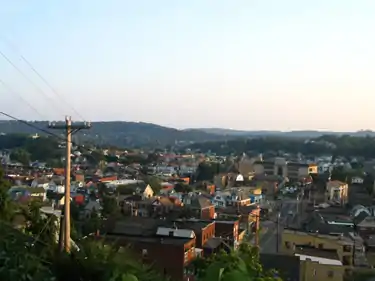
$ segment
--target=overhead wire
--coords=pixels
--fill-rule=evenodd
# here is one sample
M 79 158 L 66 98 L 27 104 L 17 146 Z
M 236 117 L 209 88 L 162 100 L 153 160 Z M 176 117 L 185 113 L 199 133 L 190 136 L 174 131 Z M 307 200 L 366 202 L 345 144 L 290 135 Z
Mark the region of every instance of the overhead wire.
M 58 135 L 49 131 L 46 129 L 41 128 L 24 120 L 22 120 L 18 118 L 4 112 L 0 112 L 0 114 L 9 118 L 15 121 L 17 121 L 21 123 L 34 129 L 49 135 L 65 141 L 65 139 Z
M 45 116 L 40 113 L 33 105 L 24 98 L 17 92 L 10 87 L 5 81 L 0 78 L 0 84 L 2 84 L 5 89 L 11 93 L 16 96 L 29 107 L 40 117 L 42 118 L 40 119 L 45 119 Z
M 15 45 L 8 40 L 5 40 L 6 42 L 13 51 L 18 54 L 23 62 L 33 71 L 36 76 L 38 76 L 41 81 L 43 81 L 46 86 L 63 102 L 69 107 L 70 107 L 75 114 L 81 119 L 85 122 L 85 118 L 76 110 L 74 106 L 65 99 L 63 97 L 48 81 L 33 65 L 20 51 Z
M 0 111 L 0 115 L 2 115 L 11 119 L 15 121 L 17 121 L 38 131 L 42 132 L 48 135 L 56 138 L 61 141 L 66 142 L 66 140 L 65 138 L 46 129 L 41 128 L 29 122 L 18 118 L 12 115 L 2 111 Z M 85 150 L 88 152 L 89 151 L 85 146 L 81 145 L 78 144 L 73 141 L 70 143 L 78 148 Z M 98 160 L 93 157 L 91 153 L 90 155 L 94 160 Z
M 5 55 L 5 53 L 0 50 L 0 54 L 13 68 L 17 70 L 17 72 L 35 88 L 45 99 L 49 100 L 49 101 L 58 111 L 64 115 L 61 110 L 61 108 L 54 103 L 53 99 L 47 95 L 43 89 L 42 89 L 27 76 L 24 72 Z

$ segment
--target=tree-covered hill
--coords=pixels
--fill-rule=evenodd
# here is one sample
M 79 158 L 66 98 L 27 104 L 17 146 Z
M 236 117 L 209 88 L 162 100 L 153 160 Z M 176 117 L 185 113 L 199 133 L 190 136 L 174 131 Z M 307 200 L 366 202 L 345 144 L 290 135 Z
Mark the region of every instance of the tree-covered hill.
M 184 143 L 199 142 L 228 139 L 230 137 L 212 134 L 197 130 L 180 130 L 157 125 L 149 123 L 137 122 L 129 122 L 115 121 L 111 122 L 93 122 L 91 129 L 80 132 L 75 135 L 76 142 L 83 141 L 93 142 L 97 144 L 110 145 L 121 147 L 146 146 L 156 146 L 160 147 L 177 143 Z M 37 133 L 43 135 L 44 133 L 37 130 L 20 122 L 14 121 L 0 121 L 0 133 L 7 134 L 21 133 L 26 134 L 33 134 Z M 36 127 L 46 130 L 48 126 L 48 122 L 44 121 L 33 121 L 29 123 Z M 59 134 L 62 132 L 53 131 L 53 133 Z
M 324 154 L 346 156 L 361 156 L 365 158 L 375 158 L 375 137 L 357 137 L 346 135 L 341 136 L 329 135 L 314 138 L 314 139 L 280 137 L 262 137 L 247 139 L 238 139 L 226 141 L 221 141 L 200 143 L 196 143 L 189 146 L 190 148 L 205 152 L 209 151 L 221 155 L 228 155 L 230 154 L 239 155 L 245 152 L 258 152 L 258 153 L 282 151 L 288 153 L 301 153 L 305 155 L 320 155 Z

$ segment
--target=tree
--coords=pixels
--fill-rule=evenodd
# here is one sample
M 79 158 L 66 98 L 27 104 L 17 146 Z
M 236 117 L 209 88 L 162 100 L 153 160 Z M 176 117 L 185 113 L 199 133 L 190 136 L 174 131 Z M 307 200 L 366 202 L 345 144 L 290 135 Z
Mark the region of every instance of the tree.
M 101 212 L 102 216 L 107 218 L 113 215 L 118 214 L 120 210 L 116 198 L 111 196 L 106 196 L 106 195 L 102 197 L 102 208 Z
M 89 218 L 85 219 L 85 220 L 82 224 L 82 236 L 86 236 L 90 234 L 95 233 L 99 230 L 102 224 L 102 222 L 101 218 L 99 214 L 96 210 L 93 210 L 91 213 Z
M 219 173 L 220 173 L 220 165 L 219 163 L 215 163 L 201 162 L 198 166 L 196 173 L 196 180 L 199 181 L 213 181 L 215 175 Z
M 144 178 L 144 182 L 149 185 L 150 185 L 153 190 L 155 194 L 159 193 L 162 187 L 161 184 L 161 180 L 158 178 L 154 176 L 147 176 Z
M 42 214 L 41 209 L 42 206 L 40 202 L 36 201 L 30 201 L 30 203 L 24 208 L 22 213 L 25 218 L 26 222 L 26 226 L 25 231 L 27 233 L 31 236 L 36 237 L 40 241 L 52 248 L 56 245 L 57 241 L 58 233 L 59 230 L 57 226 L 58 226 L 57 217 L 53 215 Z
M 0 280 L 17 280 L 21 281 L 38 280 L 42 281 L 53 280 L 53 275 L 49 268 L 44 263 L 43 256 L 36 246 L 32 247 L 30 243 L 36 242 L 32 237 L 28 236 L 13 228 L 13 226 L 8 224 L 0 219 Z
M 26 166 L 28 166 L 30 163 L 30 158 L 31 154 L 29 152 L 22 148 L 17 148 L 13 150 L 10 155 L 10 159 L 14 161 L 18 162 Z
M 93 165 L 97 166 L 100 162 L 105 160 L 105 157 L 101 150 L 93 150 L 90 154 L 86 155 L 87 161 Z
M 8 192 L 9 190 L 10 185 L 9 181 L 5 180 L 3 171 L 0 167 L 0 220 L 5 220 L 3 221 L 11 222 L 16 212 L 16 208 L 14 203 L 10 197 Z
M 176 184 L 175 185 L 174 189 L 176 192 L 187 193 L 192 192 L 194 190 L 192 186 L 182 183 L 178 183 Z
M 138 262 L 132 255 L 128 248 L 121 250 L 117 247 L 111 247 L 104 244 L 100 241 L 88 241 L 81 244 L 81 248 L 79 252 L 75 252 L 71 255 L 57 256 L 53 264 L 53 271 L 58 280 L 87 281 L 151 281 L 153 280 L 158 281 L 162 280 L 151 268 Z
M 217 254 L 215 254 L 206 259 L 201 258 L 194 261 L 194 264 L 198 274 L 199 280 L 208 281 L 214 280 L 217 281 L 269 281 L 282 280 L 273 272 L 268 272 L 264 270 L 259 262 L 259 257 L 258 248 L 252 246 L 246 243 L 242 243 L 237 252 L 233 251 L 229 253 L 223 251 Z

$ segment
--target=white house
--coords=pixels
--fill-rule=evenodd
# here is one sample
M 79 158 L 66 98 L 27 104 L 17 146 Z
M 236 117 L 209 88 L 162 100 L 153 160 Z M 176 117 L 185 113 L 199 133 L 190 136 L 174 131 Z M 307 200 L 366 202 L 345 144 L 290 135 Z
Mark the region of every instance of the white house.
M 364 180 L 362 177 L 355 176 L 357 177 L 353 177 L 351 180 L 351 183 L 354 184 L 363 184 Z
M 147 185 L 147 186 L 143 188 L 141 187 L 137 187 L 137 188 L 136 192 L 142 195 L 143 199 L 149 198 L 153 197 L 154 193 L 154 192 L 150 185 Z
M 57 193 L 64 193 L 65 191 L 65 185 L 63 184 L 52 180 L 52 181 L 49 182 L 48 189 L 53 191 Z
M 212 201 L 212 202 L 215 206 L 216 207 L 226 207 L 230 204 L 227 203 L 232 200 L 232 196 L 230 192 L 217 192 L 214 197 Z
M 31 184 L 31 187 L 36 188 L 45 188 L 43 189 L 47 190 L 49 186 L 49 180 L 45 178 L 37 178 L 33 180 Z

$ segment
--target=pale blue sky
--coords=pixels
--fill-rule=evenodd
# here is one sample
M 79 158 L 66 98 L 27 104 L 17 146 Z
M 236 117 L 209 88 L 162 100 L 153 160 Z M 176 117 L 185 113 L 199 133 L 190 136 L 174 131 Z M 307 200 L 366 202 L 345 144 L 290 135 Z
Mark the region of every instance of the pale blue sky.
M 136 0 L 43 0 L 0 0 L 0 50 L 4 53 L 55 101 L 48 100 L 30 83 L 0 56 L 0 78 L 22 97 L 32 103 L 43 116 L 50 119 L 62 118 L 64 112 L 78 119 L 74 112 L 40 81 L 20 58 L 19 53 L 29 60 L 65 100 L 69 100 L 88 120 L 110 120 L 143 121 L 181 128 L 192 127 L 221 127 L 241 129 L 268 130 L 321 129 L 344 130 L 375 129 L 375 0 Z M 0 109 L 22 118 L 41 119 L 19 97 L 6 90 L 0 84 Z

